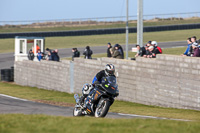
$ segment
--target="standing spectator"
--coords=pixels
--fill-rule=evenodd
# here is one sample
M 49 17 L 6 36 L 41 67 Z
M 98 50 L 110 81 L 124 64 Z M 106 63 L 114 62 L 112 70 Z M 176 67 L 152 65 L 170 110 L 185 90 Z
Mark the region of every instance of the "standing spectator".
M 195 36 L 191 37 L 192 44 L 193 43 L 197 43 L 196 40 L 196 36 Z
M 39 49 L 40 51 L 40 46 L 39 48 L 38 44 L 36 44 L 36 52 L 37 54 Z M 35 53 L 35 48 L 33 46 L 32 49 L 33 53 Z
M 114 48 L 115 48 L 113 55 L 113 58 L 122 59 L 123 59 L 121 51 L 119 49 L 119 44 L 115 44 Z
M 149 53 L 147 56 L 147 58 L 155 58 L 157 53 L 158 52 L 154 46 L 150 46 L 148 49 Z
M 189 53 L 190 49 L 191 45 L 192 45 L 191 38 L 188 38 L 187 41 L 187 48 L 185 52 L 183 52 L 185 53 L 180 56 L 190 56 L 190 51 Z
M 39 48 L 38 50 L 37 57 L 38 61 L 40 61 L 43 57 L 41 52 Z
M 48 51 L 46 56 L 46 60 L 50 60 L 48 61 L 52 60 L 52 55 L 50 51 Z
M 33 61 L 34 57 L 34 52 L 33 54 L 32 49 L 30 49 L 28 55 L 28 59 Z
M 200 50 L 197 43 L 193 43 L 192 46 L 194 53 L 191 54 L 192 57 L 200 57 Z
M 122 59 L 124 59 L 124 55 L 123 48 L 122 49 L 121 45 L 118 44 L 118 49 L 121 55 L 122 55 Z
M 80 52 L 76 49 L 78 48 L 72 48 L 72 54 L 73 52 L 72 56 L 72 60 L 74 60 L 75 57 L 80 57 Z
M 85 58 L 86 59 L 92 59 L 92 56 L 90 56 L 94 53 L 93 52 L 88 45 L 87 47 L 86 45 L 86 48 L 84 52 L 83 51 L 83 55 L 85 55 L 84 59 Z
M 58 61 L 59 62 L 60 61 L 60 57 L 58 55 L 58 50 L 56 48 L 52 53 L 52 60 L 54 61 Z
M 137 50 L 138 50 L 136 55 L 134 56 L 136 57 L 141 56 L 141 57 L 146 54 L 146 50 L 145 47 L 140 48 L 140 45 L 136 45 Z
M 157 54 L 162 54 L 162 50 L 158 45 L 156 41 L 152 41 L 151 44 L 153 47 L 154 45 L 154 49 L 155 49 Z
M 111 43 L 108 43 L 107 46 L 108 47 L 107 50 L 107 57 L 112 57 L 112 48 Z

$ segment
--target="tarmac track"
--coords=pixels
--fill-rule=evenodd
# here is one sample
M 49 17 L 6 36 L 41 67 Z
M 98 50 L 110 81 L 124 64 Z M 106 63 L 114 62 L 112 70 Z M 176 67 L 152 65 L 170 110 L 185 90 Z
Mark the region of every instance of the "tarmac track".
M 0 94 L 0 114 L 42 114 L 56 116 L 61 116 L 72 117 L 73 115 L 73 107 L 64 107 L 52 105 L 35 102 L 24 99 L 22 99 L 6 95 L 2 94 Z M 115 113 L 109 112 L 106 117 L 107 118 L 133 118 L 152 119 L 167 119 L 167 118 L 156 117 L 150 116 L 146 116 L 130 114 Z M 170 120 L 177 120 L 182 121 L 186 121 L 188 120 L 176 119 L 168 119 Z
M 1 54 L 0 55 L 0 69 L 10 68 L 10 67 L 14 65 L 14 53 L 3 53 Z M 187 45 L 186 41 L 178 41 L 176 42 L 159 42 L 158 45 L 162 48 L 167 48 L 178 47 L 187 46 Z M 63 49 L 59 49 L 59 55 L 61 58 L 66 57 L 71 57 L 72 54 L 71 49 L 72 48 L 65 48 Z M 105 46 L 99 46 L 91 47 L 91 50 L 92 48 L 94 54 L 106 53 L 107 47 L 106 43 Z M 82 54 L 85 48 L 81 47 L 83 48 L 78 48 L 78 49 L 80 52 Z M 132 47 L 135 47 L 135 44 L 131 44 L 130 46 L 129 44 L 129 49 L 130 51 Z M 125 52 L 125 45 L 122 45 L 124 50 Z

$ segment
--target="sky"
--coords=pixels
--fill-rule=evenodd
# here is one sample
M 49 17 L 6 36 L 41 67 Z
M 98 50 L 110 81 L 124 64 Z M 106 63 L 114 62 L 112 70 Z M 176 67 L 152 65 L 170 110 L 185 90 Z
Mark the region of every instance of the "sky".
M 0 0 L 0 21 L 17 21 L 40 20 L 64 19 L 86 18 L 106 17 L 125 16 L 126 14 L 126 0 Z M 196 12 L 200 12 L 200 0 L 143 0 L 144 8 L 143 6 L 144 12 L 143 10 L 144 15 L 151 14 L 162 14 L 175 13 Z M 129 15 L 137 15 L 137 0 L 129 0 Z

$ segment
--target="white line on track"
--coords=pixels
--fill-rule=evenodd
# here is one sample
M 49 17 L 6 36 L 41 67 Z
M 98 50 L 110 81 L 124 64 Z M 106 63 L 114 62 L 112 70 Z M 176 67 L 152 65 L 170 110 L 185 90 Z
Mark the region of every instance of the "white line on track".
M 3 94 L 0 94 L 0 96 L 6 97 L 19 100 L 24 101 L 28 101 L 28 100 L 15 97 Z
M 147 116 L 142 115 L 128 114 L 118 113 L 118 115 L 129 116 L 135 117 L 146 118 L 156 119 L 169 120 L 183 121 L 192 121 L 190 120 L 180 119 L 166 118 L 161 117 Z

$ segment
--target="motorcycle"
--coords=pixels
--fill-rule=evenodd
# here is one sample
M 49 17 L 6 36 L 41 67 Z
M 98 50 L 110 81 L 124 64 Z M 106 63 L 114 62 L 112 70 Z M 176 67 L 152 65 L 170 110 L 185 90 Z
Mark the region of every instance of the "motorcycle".
M 103 77 L 101 83 L 102 84 L 95 84 L 94 90 L 93 88 L 88 95 L 84 100 L 83 104 L 80 104 L 79 102 L 80 98 L 77 93 L 74 96 L 76 103 L 76 104 L 73 111 L 73 116 L 81 116 L 88 115 L 98 117 L 105 117 L 107 114 L 110 107 L 113 103 L 115 98 L 119 95 L 118 85 L 116 83 L 116 77 L 114 76 L 110 76 L 106 77 Z

